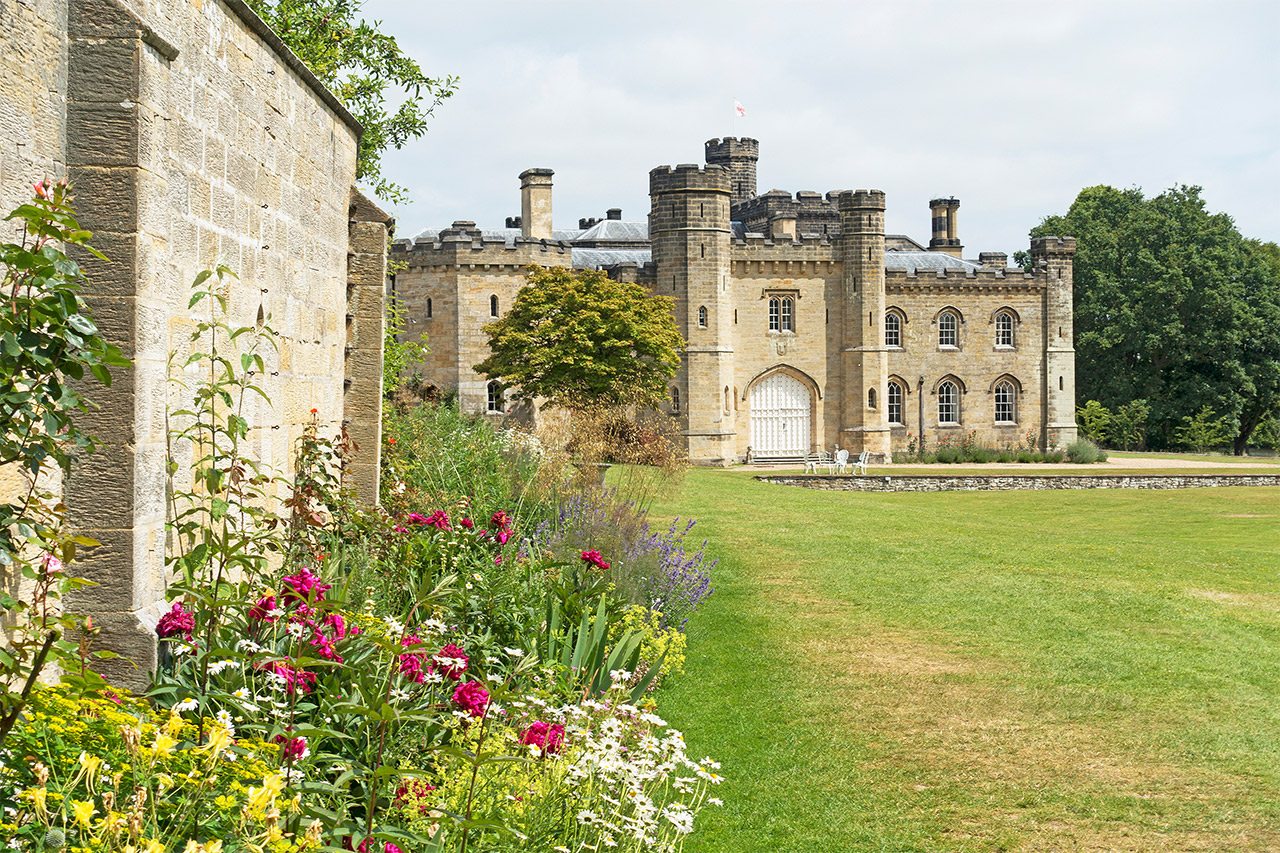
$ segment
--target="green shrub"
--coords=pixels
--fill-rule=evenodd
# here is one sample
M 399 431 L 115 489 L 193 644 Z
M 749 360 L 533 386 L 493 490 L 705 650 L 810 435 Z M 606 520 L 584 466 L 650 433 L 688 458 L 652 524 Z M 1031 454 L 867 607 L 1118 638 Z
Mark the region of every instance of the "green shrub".
M 953 464 L 964 462 L 965 453 L 960 447 L 950 446 L 944 446 L 938 448 L 935 454 L 935 458 L 938 463 Z
M 1067 446 L 1066 455 L 1070 462 L 1078 464 L 1092 464 L 1105 461 L 1107 455 L 1094 442 L 1087 438 L 1079 438 Z

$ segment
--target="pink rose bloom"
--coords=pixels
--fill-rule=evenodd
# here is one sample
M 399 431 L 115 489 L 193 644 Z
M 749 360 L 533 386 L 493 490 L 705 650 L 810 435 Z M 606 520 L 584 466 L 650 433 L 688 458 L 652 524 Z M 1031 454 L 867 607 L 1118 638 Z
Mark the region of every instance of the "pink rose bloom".
M 563 725 L 557 724 L 551 725 L 542 721 L 535 721 L 519 735 L 519 740 L 522 744 L 537 746 L 548 754 L 557 753 L 563 747 L 565 736 L 565 729 Z
M 186 609 L 181 601 L 174 601 L 170 610 L 159 619 L 156 628 L 156 633 L 161 638 L 168 638 L 180 635 L 190 642 L 195 626 L 194 615 Z
M 462 674 L 467 670 L 469 663 L 469 658 L 464 649 L 455 644 L 451 643 L 443 647 L 433 658 L 434 662 L 438 665 L 443 675 L 450 680 L 459 680 Z
M 284 587 L 283 598 L 286 603 L 304 604 L 306 602 L 316 603 L 324 600 L 324 595 L 332 586 L 322 582 L 320 578 L 307 568 L 303 568 L 295 574 L 284 578 L 283 583 Z
M 604 560 L 599 550 L 586 550 L 581 552 L 581 558 L 584 563 L 593 568 L 603 571 L 608 571 L 611 564 Z
M 248 613 L 251 620 L 260 621 L 268 623 L 274 622 L 276 617 L 271 615 L 271 611 L 277 610 L 277 598 L 273 595 L 265 595 L 258 600 Z
M 474 717 L 483 717 L 489 701 L 489 694 L 478 681 L 468 681 L 458 686 L 453 693 L 452 700 L 454 704 Z

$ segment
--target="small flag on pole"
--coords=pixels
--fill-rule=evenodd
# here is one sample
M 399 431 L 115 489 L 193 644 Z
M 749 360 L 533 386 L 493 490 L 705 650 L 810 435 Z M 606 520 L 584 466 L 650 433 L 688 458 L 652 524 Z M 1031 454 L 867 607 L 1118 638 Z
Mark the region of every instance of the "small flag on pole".
M 747 113 L 745 106 L 739 101 L 735 99 L 734 102 L 734 109 L 736 117 L 745 117 Z

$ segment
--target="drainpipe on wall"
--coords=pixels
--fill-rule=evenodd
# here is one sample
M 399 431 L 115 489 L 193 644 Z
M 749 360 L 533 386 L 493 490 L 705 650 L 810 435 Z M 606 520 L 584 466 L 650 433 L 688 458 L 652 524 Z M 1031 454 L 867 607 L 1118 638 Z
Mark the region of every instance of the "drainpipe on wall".
M 923 450 L 925 437 L 924 434 L 924 425 L 925 421 L 924 414 L 924 397 L 923 392 L 924 378 L 921 374 L 918 379 L 918 446 Z

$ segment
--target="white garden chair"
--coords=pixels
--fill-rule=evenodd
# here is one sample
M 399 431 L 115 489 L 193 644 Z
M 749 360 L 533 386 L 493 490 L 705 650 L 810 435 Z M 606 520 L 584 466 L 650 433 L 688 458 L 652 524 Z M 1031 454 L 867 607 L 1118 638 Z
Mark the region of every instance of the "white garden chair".
M 835 474 L 842 474 L 846 473 L 849 467 L 849 451 L 846 449 L 840 449 L 835 453 L 833 465 Z
M 857 461 L 853 465 L 853 473 L 865 475 L 868 463 L 869 463 L 871 455 L 869 451 L 864 450 L 860 454 Z

